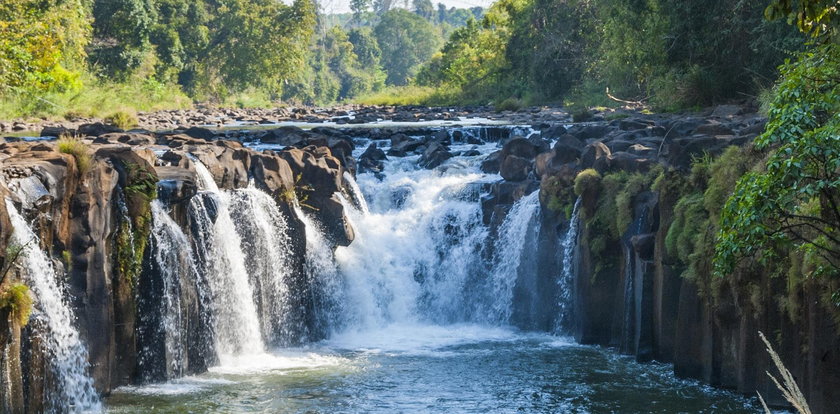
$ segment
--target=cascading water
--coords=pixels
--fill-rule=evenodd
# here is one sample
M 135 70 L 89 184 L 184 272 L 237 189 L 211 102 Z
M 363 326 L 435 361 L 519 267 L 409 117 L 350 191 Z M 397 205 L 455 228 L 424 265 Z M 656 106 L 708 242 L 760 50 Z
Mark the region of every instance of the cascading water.
M 159 200 L 154 200 L 151 204 L 153 223 L 150 246 L 153 250 L 156 268 L 162 282 L 162 290 L 158 297 L 160 314 L 153 316 L 161 318 L 156 335 L 164 338 L 164 354 L 166 378 L 175 378 L 183 376 L 185 372 L 184 362 L 187 354 L 187 334 L 182 313 L 182 281 L 198 281 L 197 270 L 189 240 L 178 225 L 169 215 Z
M 561 333 L 568 328 L 573 296 L 572 289 L 574 279 L 575 265 L 575 250 L 577 246 L 579 224 L 579 211 L 582 199 L 579 196 L 575 203 L 566 234 L 562 241 L 563 256 L 561 274 L 557 281 L 558 289 L 558 300 L 557 304 L 558 310 L 557 320 L 555 326 L 555 333 Z
M 242 243 L 231 217 L 229 207 L 231 202 L 228 194 L 219 190 L 211 174 L 203 164 L 195 162 L 196 169 L 202 193 L 192 198 L 190 205 L 191 213 L 199 228 L 198 232 L 204 235 L 203 257 L 212 299 L 216 352 L 224 365 L 227 357 L 244 354 L 258 354 L 264 352 L 265 347 L 262 337 L 253 291 L 245 263 L 245 255 L 241 248 Z
M 89 367 L 87 351 L 74 325 L 74 317 L 65 297 L 65 288 L 58 283 L 63 278 L 56 273 L 51 260 L 46 253 L 40 249 L 38 238 L 10 200 L 5 201 L 13 229 L 12 243 L 22 246 L 21 265 L 24 270 L 26 283 L 32 288 L 36 298 L 35 303 L 34 316 L 43 321 L 47 329 L 45 340 L 50 365 L 57 382 L 54 389 L 46 390 L 48 411 L 62 413 L 100 412 L 102 408 L 98 395 L 93 386 L 93 381 L 88 372 Z
M 358 207 L 361 213 L 365 214 L 369 213 L 369 207 L 365 198 L 358 184 L 351 174 L 346 170 L 343 175 L 344 180 L 348 185 L 352 196 L 355 203 L 354 208 Z
M 508 213 L 503 223 L 499 229 L 499 235 L 494 247 L 496 259 L 491 277 L 491 292 L 496 299 L 490 311 L 490 321 L 498 323 L 508 323 L 513 311 L 513 290 L 519 274 L 524 250 L 530 246 L 533 247 L 533 243 L 529 244 L 527 238 L 531 237 L 533 241 L 539 236 L 535 233 L 537 229 L 536 219 L 540 212 L 539 191 L 535 191 L 516 202 Z
M 229 194 L 231 204 L 230 209 L 233 219 L 242 242 L 242 248 L 246 255 L 254 259 L 246 262 L 250 280 L 256 291 L 257 308 L 259 312 L 262 333 L 264 338 L 278 344 L 288 344 L 299 327 L 294 327 L 288 318 L 292 313 L 288 278 L 292 276 L 288 247 L 288 226 L 286 220 L 278 209 L 276 202 L 266 193 L 257 189 L 251 184 L 247 188 L 235 190 Z
M 488 178 L 476 168 L 477 157 L 454 160 L 445 173 L 416 169 L 417 156 L 387 161 L 387 175 L 381 180 L 371 174 L 359 174 L 358 181 L 372 197 L 369 201 L 369 214 L 352 209 L 347 212 L 357 235 L 351 246 L 337 248 L 335 255 L 346 289 L 346 313 L 350 321 L 349 325 L 357 329 L 375 329 L 395 323 L 417 323 L 424 322 L 447 323 L 467 320 L 472 308 L 472 294 L 465 287 L 475 278 L 481 259 L 480 251 L 488 230 L 481 223 L 480 204 L 471 186 Z

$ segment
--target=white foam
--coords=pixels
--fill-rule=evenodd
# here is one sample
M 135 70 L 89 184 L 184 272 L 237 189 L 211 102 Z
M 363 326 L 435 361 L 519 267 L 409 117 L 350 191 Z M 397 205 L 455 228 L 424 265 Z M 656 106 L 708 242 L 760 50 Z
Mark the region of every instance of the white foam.
M 230 385 L 236 382 L 220 378 L 185 377 L 180 379 L 175 380 L 164 383 L 151 384 L 139 386 L 123 386 L 116 389 L 114 393 L 167 396 L 190 394 L 201 392 L 213 387 L 221 385 Z
M 303 369 L 309 369 L 348 364 L 348 359 L 332 354 L 325 354 L 302 350 L 279 350 L 275 352 L 230 356 L 222 356 L 219 365 L 209 369 L 209 373 L 228 375 L 247 375 L 261 373 Z

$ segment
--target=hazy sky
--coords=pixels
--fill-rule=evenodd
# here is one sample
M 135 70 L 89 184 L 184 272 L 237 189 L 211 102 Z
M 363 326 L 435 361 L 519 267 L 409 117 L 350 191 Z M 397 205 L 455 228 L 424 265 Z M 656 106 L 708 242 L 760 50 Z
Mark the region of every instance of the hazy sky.
M 449 7 L 469 8 L 478 6 L 487 8 L 495 0 L 432 0 L 432 2 L 436 7 L 438 3 L 443 3 Z M 350 5 L 350 0 L 320 0 L 323 11 L 327 13 L 337 13 L 350 12 L 349 3 Z M 396 4 L 402 5 L 405 0 L 396 0 Z M 412 2 L 409 0 L 409 4 Z

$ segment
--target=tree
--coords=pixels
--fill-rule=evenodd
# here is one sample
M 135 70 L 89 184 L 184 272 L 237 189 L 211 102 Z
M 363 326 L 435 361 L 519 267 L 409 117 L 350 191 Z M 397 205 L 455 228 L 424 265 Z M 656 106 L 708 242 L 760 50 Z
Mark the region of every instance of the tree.
M 93 5 L 93 33 L 95 41 L 91 56 L 94 65 L 102 69 L 110 77 L 123 78 L 140 65 L 145 59 L 147 53 L 152 51 L 149 37 L 156 18 L 156 10 L 151 0 L 96 0 Z
M 295 0 L 291 6 L 272 0 L 231 0 L 218 9 L 218 16 L 213 23 L 216 28 L 202 57 L 202 68 L 205 79 L 215 96 L 223 96 L 231 91 L 254 87 L 273 93 L 280 93 L 284 81 L 305 64 L 306 50 L 315 25 L 315 6 L 311 0 Z
M 382 52 L 382 64 L 387 76 L 387 83 L 394 85 L 405 85 L 415 75 L 420 64 L 427 61 L 432 56 L 439 46 L 440 42 L 439 36 L 432 25 L 421 17 L 402 9 L 395 9 L 384 14 L 374 30 L 377 41 Z
M 87 9 L 81 0 L 60 1 L 56 0 L 17 0 L 0 2 L 0 95 L 6 95 L 73 88 L 78 86 L 77 75 L 69 70 L 78 65 L 85 55 L 84 49 L 90 38 L 90 25 L 87 19 Z
M 352 12 L 353 16 L 353 21 L 358 24 L 362 22 L 364 17 L 369 11 L 372 4 L 372 0 L 351 0 L 350 4 L 350 8 Z
M 429 21 L 430 21 L 434 18 L 435 10 L 431 0 L 413 0 L 413 5 L 412 3 L 414 13 L 420 16 Z
M 792 249 L 801 251 L 816 275 L 840 276 L 840 162 L 840 72 L 840 45 L 826 44 L 802 54 L 798 61 L 784 65 L 782 71 L 783 79 L 778 85 L 770 111 L 766 132 L 754 141 L 756 148 L 770 152 L 763 171 L 748 173 L 739 180 L 734 194 L 727 202 L 721 220 L 721 230 L 716 248 L 716 271 L 718 275 L 729 274 L 745 257 L 765 262 L 775 259 L 780 249 Z M 834 303 L 840 302 L 840 292 L 834 292 Z

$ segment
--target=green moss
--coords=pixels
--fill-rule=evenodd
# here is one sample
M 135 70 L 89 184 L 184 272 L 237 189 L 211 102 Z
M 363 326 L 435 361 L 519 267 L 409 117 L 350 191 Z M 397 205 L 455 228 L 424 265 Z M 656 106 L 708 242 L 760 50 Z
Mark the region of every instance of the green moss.
M 8 286 L 0 292 L 0 309 L 6 309 L 10 311 L 12 318 L 18 322 L 21 326 L 25 326 L 28 322 L 32 309 L 32 298 L 29 292 L 29 288 L 24 284 L 20 283 L 16 283 Z
M 150 202 L 157 197 L 157 176 L 154 171 L 142 165 L 131 163 L 124 163 L 126 180 L 123 190 L 129 218 L 120 223 L 116 236 L 116 260 L 118 271 L 122 278 L 134 286 L 142 269 L 142 262 L 151 228 L 152 222 Z
M 584 193 L 596 191 L 600 185 L 601 178 L 601 174 L 595 170 L 590 168 L 582 171 L 576 176 L 574 184 L 574 191 L 576 195 L 580 196 L 584 194 Z
M 576 199 L 572 184 L 563 179 L 559 176 L 550 176 L 543 180 L 540 186 L 540 196 L 541 200 L 548 209 L 555 213 L 562 213 L 567 219 L 570 218 L 573 207 Z

